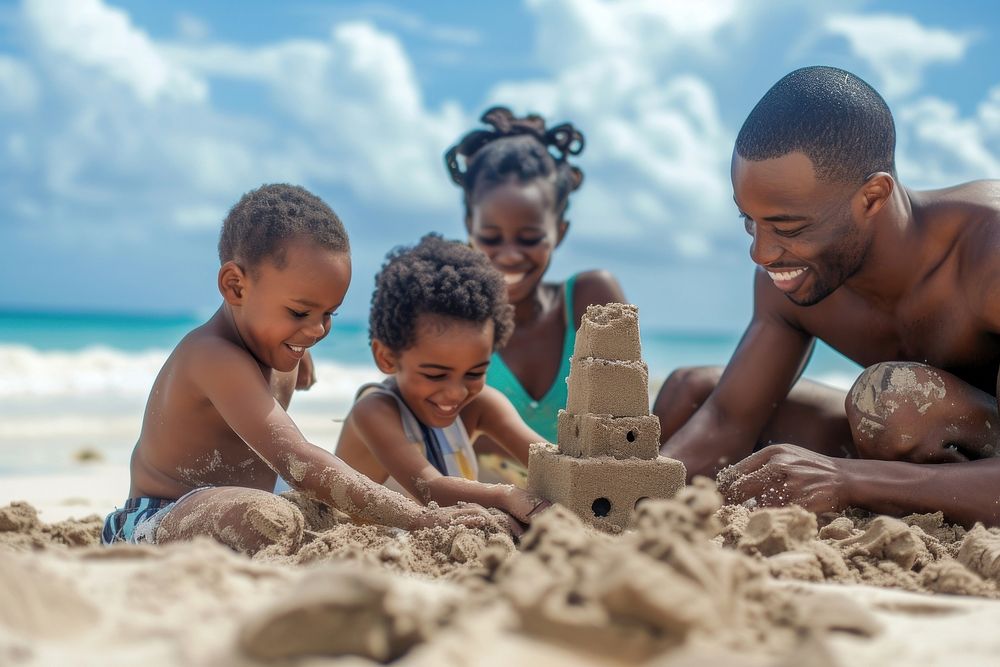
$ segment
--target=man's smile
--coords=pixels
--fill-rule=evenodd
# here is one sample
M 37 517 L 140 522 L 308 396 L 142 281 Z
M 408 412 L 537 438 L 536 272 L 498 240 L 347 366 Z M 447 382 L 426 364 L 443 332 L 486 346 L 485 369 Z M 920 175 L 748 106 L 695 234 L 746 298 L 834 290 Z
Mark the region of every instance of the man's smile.
M 797 277 L 806 271 L 805 267 L 799 269 L 795 269 L 788 271 L 774 271 L 768 270 L 768 273 L 774 282 L 783 281 L 790 281 Z
M 805 278 L 808 268 L 799 268 L 777 271 L 779 270 L 766 269 L 768 274 L 778 289 L 784 292 L 793 292 L 801 285 Z

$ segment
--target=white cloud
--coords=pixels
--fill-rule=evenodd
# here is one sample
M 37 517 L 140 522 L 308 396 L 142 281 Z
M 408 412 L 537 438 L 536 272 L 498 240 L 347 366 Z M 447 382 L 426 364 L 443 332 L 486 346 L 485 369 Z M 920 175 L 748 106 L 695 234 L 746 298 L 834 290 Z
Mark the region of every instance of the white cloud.
M 469 28 L 428 22 L 422 16 L 389 5 L 379 4 L 366 4 L 361 9 L 359 13 L 363 18 L 380 22 L 389 26 L 426 39 L 456 46 L 474 46 L 480 43 L 482 39 L 479 31 Z
M 8 164 L 19 163 L 12 188 L 38 192 L 43 217 L 55 221 L 88 217 L 123 234 L 139 233 L 146 226 L 214 227 L 237 196 L 265 181 L 289 181 L 320 189 L 344 186 L 369 205 L 391 210 L 439 212 L 457 202 L 457 193 L 447 179 L 440 155 L 471 121 L 454 103 L 431 109 L 425 104 L 410 61 L 397 38 L 360 21 L 334 26 L 327 40 L 288 40 L 255 47 L 240 47 L 211 40 L 170 42 L 156 41 L 132 22 L 126 13 L 93 0 L 61 4 L 48 0 L 28 0 L 21 20 L 34 37 L 27 61 L 38 68 L 38 84 L 27 65 L 0 55 L 0 108 L 30 109 L 44 89 L 53 99 L 48 120 L 30 125 L 7 140 Z M 210 93 L 216 84 L 239 79 L 258 86 L 266 103 L 247 111 L 223 111 L 213 104 Z M 86 239 L 87 235 L 66 229 L 65 239 Z
M 151 105 L 160 101 L 198 102 L 204 100 L 207 90 L 205 83 L 163 58 L 149 37 L 134 26 L 124 11 L 107 6 L 99 0 L 27 0 L 24 5 L 25 20 L 38 41 L 36 46 L 51 56 L 64 59 L 84 67 L 93 68 L 127 87 L 143 102 Z
M 176 28 L 180 37 L 187 40 L 196 41 L 200 41 L 205 39 L 210 35 L 211 31 L 207 23 L 200 18 L 192 14 L 185 12 L 180 12 L 175 20 Z
M 910 16 L 883 14 L 861 15 L 834 15 L 826 19 L 825 26 L 828 32 L 845 38 L 854 54 L 864 60 L 878 76 L 880 92 L 887 97 L 900 97 L 910 94 L 920 87 L 924 70 L 931 65 L 939 63 L 955 63 L 961 61 L 974 38 L 972 34 L 926 27 Z
M 1000 85 L 993 87 L 988 94 L 986 99 L 980 104 L 977 110 L 977 114 L 984 128 L 985 129 L 995 135 L 1000 135 Z
M 539 61 L 555 63 L 550 79 L 498 84 L 490 93 L 489 102 L 507 104 L 521 112 L 537 111 L 556 123 L 568 118 L 584 131 L 588 145 L 579 162 L 587 175 L 583 189 L 574 196 L 572 216 L 577 234 L 629 244 L 643 238 L 660 237 L 664 246 L 688 257 L 704 255 L 711 239 L 726 224 L 731 206 L 728 167 L 733 138 L 721 121 L 714 92 L 704 79 L 685 71 L 671 54 L 685 50 L 688 65 L 693 65 L 691 49 L 709 60 L 713 42 L 737 19 L 735 3 L 671 3 L 649 2 L 613 3 L 596 0 L 531 0 L 530 5 L 538 17 Z
M 897 125 L 900 137 L 898 156 L 900 176 L 907 182 L 920 187 L 938 187 L 963 181 L 997 177 L 1000 172 L 1000 99 L 1000 86 L 996 86 L 979 105 L 974 115 L 963 117 L 955 103 L 935 97 L 924 97 L 905 106 L 897 112 Z
M 609 2 L 605 0 L 528 0 L 528 5 L 539 19 L 537 45 L 541 62 L 549 63 L 558 68 L 572 67 L 577 63 L 612 55 L 622 56 L 632 62 L 639 61 L 641 57 L 662 58 L 674 53 L 694 51 L 700 57 L 710 57 L 715 47 L 714 41 L 720 30 L 730 26 L 740 10 L 736 0 L 705 2 L 693 0 L 676 0 L 669 2 L 658 0 L 634 0 L 623 2 Z
M 132 23 L 127 13 L 96 1 L 27 0 L 23 18 L 36 38 L 24 63 L 0 55 L 0 92 L 13 90 L 0 103 L 30 110 L 43 94 L 58 97 L 58 110 L 46 122 L 4 135 L 8 153 L 32 188 L 41 184 L 42 217 L 60 218 L 88 209 L 130 229 L 153 224 L 212 228 L 239 194 L 265 181 L 290 181 L 321 189 L 346 188 L 366 207 L 431 215 L 454 214 L 459 194 L 446 177 L 440 156 L 472 123 L 487 104 L 506 103 L 519 112 L 538 111 L 554 122 L 570 119 L 585 131 L 589 143 L 579 162 L 588 176 L 570 211 L 575 236 L 621 248 L 655 239 L 682 259 L 701 260 L 732 235 L 733 218 L 728 169 L 734 131 L 720 114 L 720 71 L 750 48 L 747 26 L 767 22 L 744 3 L 581 0 L 526 0 L 537 26 L 535 61 L 547 69 L 530 80 L 500 80 L 475 109 L 449 101 L 428 105 L 411 60 L 398 37 L 362 20 L 334 24 L 325 38 L 276 40 L 248 47 L 218 40 L 196 16 L 178 15 L 179 42 L 156 40 Z M 988 175 L 996 163 L 1000 92 L 996 90 L 973 117 L 963 118 L 949 102 L 928 98 L 900 111 L 901 160 L 921 182 L 952 173 Z M 962 54 L 970 38 L 927 29 L 892 16 L 896 34 L 879 42 L 899 86 L 899 71 L 918 77 L 928 64 Z M 221 107 L 211 93 L 233 81 L 265 102 L 246 109 Z M 877 24 L 846 15 L 825 24 L 819 14 L 809 14 L 808 24 L 855 37 Z M 382 14 L 380 19 L 404 31 L 418 28 L 419 16 Z M 928 44 L 912 65 L 899 64 L 915 41 Z M 875 46 L 854 47 L 873 59 Z M 471 43 L 472 33 L 451 41 Z
M 23 112 L 29 112 L 35 109 L 40 95 L 39 85 L 33 73 L 24 63 L 16 59 L 0 54 L 0 111 Z
M 168 51 L 179 62 L 206 77 L 245 79 L 263 84 L 274 104 L 297 123 L 298 130 L 313 148 L 312 165 L 314 177 L 348 185 L 356 194 L 370 201 L 396 201 L 426 209 L 440 209 L 456 199 L 445 175 L 440 155 L 470 121 L 455 104 L 446 104 L 435 110 L 426 107 L 412 65 L 398 39 L 362 21 L 335 25 L 328 41 L 294 40 L 258 48 L 243 48 L 227 45 L 207 47 L 175 46 Z

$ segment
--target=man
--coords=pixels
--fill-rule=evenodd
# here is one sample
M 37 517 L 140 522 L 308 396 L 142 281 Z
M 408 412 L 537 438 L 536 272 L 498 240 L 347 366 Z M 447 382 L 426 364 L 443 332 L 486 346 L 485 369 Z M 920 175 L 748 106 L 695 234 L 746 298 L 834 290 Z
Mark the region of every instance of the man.
M 819 513 L 857 506 L 891 515 L 942 510 L 951 521 L 1000 525 L 1000 420 L 996 398 L 1000 351 L 1000 182 L 982 181 L 934 191 L 909 191 L 897 181 L 894 162 L 895 132 L 890 110 L 877 92 L 854 75 L 833 67 L 809 67 L 790 73 L 771 88 L 751 112 L 737 138 L 731 170 L 735 202 L 752 240 L 750 255 L 756 265 L 754 315 L 726 370 L 684 369 L 670 376 L 653 406 L 664 428 L 663 454 L 684 461 L 690 474 L 714 475 L 727 464 L 736 464 L 721 475 L 720 488 L 730 501 L 774 505 L 796 503 Z M 817 338 L 866 367 L 847 395 L 798 378 Z

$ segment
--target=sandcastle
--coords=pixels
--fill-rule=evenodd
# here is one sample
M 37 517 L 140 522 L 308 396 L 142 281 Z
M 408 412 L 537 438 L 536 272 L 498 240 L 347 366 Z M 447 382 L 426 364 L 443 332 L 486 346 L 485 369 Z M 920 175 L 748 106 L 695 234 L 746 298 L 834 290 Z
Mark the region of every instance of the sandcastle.
M 567 406 L 558 413 L 557 445 L 538 443 L 530 447 L 528 488 L 547 499 L 569 508 L 591 525 L 616 533 L 627 526 L 632 511 L 639 502 L 649 498 L 670 498 L 684 485 L 686 472 L 682 462 L 659 456 L 660 428 L 658 417 L 649 413 L 648 369 L 641 357 L 637 306 L 624 304 L 588 307 L 577 335 L 568 382 Z

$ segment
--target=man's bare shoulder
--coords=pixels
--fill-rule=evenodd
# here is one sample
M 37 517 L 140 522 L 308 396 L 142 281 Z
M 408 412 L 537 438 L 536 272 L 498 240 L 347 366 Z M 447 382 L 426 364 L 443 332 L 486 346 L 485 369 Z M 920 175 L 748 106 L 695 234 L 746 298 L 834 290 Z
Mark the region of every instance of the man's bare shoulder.
M 940 225 L 947 226 L 956 225 L 963 234 L 971 234 L 981 239 L 994 238 L 1000 229 L 1000 180 L 979 180 L 937 190 L 910 192 L 910 198 L 916 212 L 926 223 L 936 226 Z
M 1000 180 L 980 180 L 944 189 L 919 193 L 922 214 L 931 226 L 944 228 L 949 236 L 953 234 L 956 241 L 957 272 L 960 291 L 966 295 L 966 300 L 972 310 L 995 327 L 1000 327 Z
M 923 193 L 926 202 L 923 208 L 923 213 L 931 224 L 941 222 L 945 226 L 955 225 L 958 236 L 962 272 L 973 276 L 981 271 L 1000 270 L 1000 191 L 1000 180 L 983 180 L 968 183 L 946 189 Z
M 967 207 L 993 211 L 1000 214 L 1000 180 L 994 179 L 982 179 L 940 189 L 921 191 L 916 195 L 930 205 L 935 204 Z

